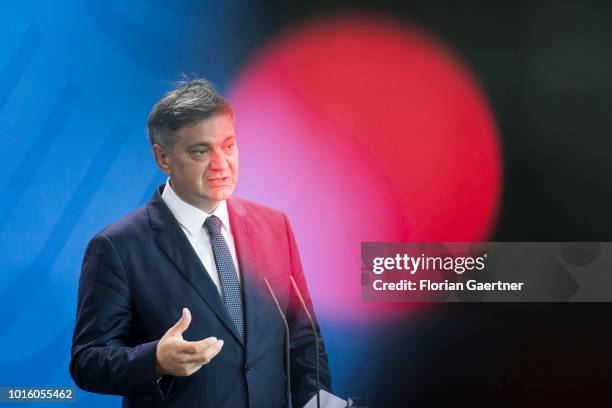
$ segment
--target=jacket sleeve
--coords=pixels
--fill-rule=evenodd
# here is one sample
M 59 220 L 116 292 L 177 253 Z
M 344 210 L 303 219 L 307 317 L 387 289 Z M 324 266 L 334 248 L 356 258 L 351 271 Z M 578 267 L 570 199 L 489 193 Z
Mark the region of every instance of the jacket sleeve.
M 84 390 L 98 393 L 131 396 L 146 400 L 164 400 L 170 390 L 173 381 L 156 381 L 156 353 L 157 341 L 134 345 L 130 341 L 130 330 L 132 314 L 130 290 L 125 269 L 110 238 L 105 236 L 97 235 L 90 242 L 86 250 L 82 266 L 78 292 L 77 315 L 71 352 L 70 373 L 77 386 Z
M 291 273 L 302 295 L 315 324 L 317 336 L 313 331 L 309 321 L 298 297 L 292 287 L 287 316 L 288 323 L 290 327 L 291 361 L 291 376 L 292 400 L 293 406 L 301 408 L 317 391 L 316 372 L 316 356 L 315 341 L 319 346 L 320 387 L 331 392 L 331 376 L 329 368 L 327 355 L 305 279 L 295 238 L 286 216 L 285 221 L 289 243 L 291 259 Z

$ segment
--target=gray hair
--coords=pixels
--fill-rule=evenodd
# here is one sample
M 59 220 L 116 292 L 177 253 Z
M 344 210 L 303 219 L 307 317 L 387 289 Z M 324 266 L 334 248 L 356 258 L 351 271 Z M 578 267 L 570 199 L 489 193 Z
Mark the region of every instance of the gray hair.
M 176 88 L 165 94 L 154 106 L 147 120 L 148 132 L 148 137 L 151 144 L 159 144 L 170 149 L 178 141 L 179 137 L 178 131 L 184 127 L 201 122 L 217 114 L 226 113 L 233 117 L 233 110 L 227 101 L 217 92 L 212 83 L 205 79 L 196 79 L 179 82 Z

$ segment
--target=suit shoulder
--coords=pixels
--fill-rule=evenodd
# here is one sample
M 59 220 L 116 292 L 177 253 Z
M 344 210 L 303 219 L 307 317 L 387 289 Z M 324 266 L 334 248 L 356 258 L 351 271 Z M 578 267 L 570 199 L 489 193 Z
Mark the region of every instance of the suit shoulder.
M 265 213 L 282 217 L 285 216 L 283 212 L 279 210 L 256 202 L 240 197 L 233 196 L 232 200 L 238 203 L 248 212 Z
M 140 236 L 148 230 L 147 226 L 149 222 L 146 206 L 145 204 L 113 222 L 95 234 L 93 239 L 100 238 L 106 238 L 115 241 L 121 241 L 139 236 Z
M 287 222 L 284 212 L 274 208 L 240 197 L 233 196 L 229 204 L 234 208 L 248 216 L 253 222 L 260 223 L 265 223 L 284 227 Z

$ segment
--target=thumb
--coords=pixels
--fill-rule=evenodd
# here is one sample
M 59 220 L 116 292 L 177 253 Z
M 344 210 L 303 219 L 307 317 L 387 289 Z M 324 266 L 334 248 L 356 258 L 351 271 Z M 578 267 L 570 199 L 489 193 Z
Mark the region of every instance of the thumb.
M 183 308 L 181 317 L 169 330 L 170 334 L 175 335 L 181 335 L 189 327 L 191 320 L 191 316 L 190 312 L 188 308 Z

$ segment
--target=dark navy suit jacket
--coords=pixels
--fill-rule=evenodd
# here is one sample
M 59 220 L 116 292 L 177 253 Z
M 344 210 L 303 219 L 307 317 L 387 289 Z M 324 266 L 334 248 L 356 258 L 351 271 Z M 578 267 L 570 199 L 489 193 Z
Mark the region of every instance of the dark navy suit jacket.
M 280 212 L 234 196 L 228 200 L 228 209 L 242 280 L 246 325 L 246 345 L 241 341 L 231 321 L 218 291 L 181 228 L 161 197 L 164 185 L 160 185 L 149 203 L 104 229 L 91 240 L 85 253 L 79 285 L 77 317 L 73 340 L 70 372 L 76 384 L 84 390 L 100 393 L 123 395 L 123 407 L 189 407 L 274 408 L 283 406 L 285 395 L 284 326 L 262 280 L 267 277 L 277 296 L 290 324 L 292 393 L 294 406 L 302 406 L 316 391 L 315 337 L 291 287 L 289 276 L 293 275 L 314 317 L 294 236 L 285 215 Z M 193 321 L 183 335 L 186 340 L 195 341 L 212 336 L 225 340 L 222 350 L 211 362 L 189 377 L 165 376 L 158 385 L 156 378 L 156 342 L 179 320 L 183 306 L 190 309 Z M 322 387 L 329 390 L 331 380 L 322 339 L 317 337 L 322 349 L 320 361 Z

